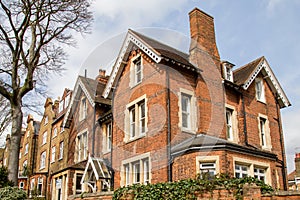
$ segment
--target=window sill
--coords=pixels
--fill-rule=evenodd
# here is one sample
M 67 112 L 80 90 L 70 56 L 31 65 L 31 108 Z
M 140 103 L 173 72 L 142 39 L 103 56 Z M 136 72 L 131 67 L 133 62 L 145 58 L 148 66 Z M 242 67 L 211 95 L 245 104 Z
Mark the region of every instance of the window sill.
M 123 141 L 126 143 L 130 143 L 134 141 L 138 140 L 145 137 L 146 135 L 146 133 L 143 134 L 132 138 L 130 138 Z
M 264 100 L 256 99 L 258 103 L 259 102 L 266 105 L 266 101 Z
M 107 154 L 111 153 L 111 150 L 107 150 L 102 152 L 104 153 L 102 154 Z
M 132 89 L 136 87 L 142 83 L 143 82 L 143 78 L 141 81 L 137 83 L 133 83 L 130 87 L 130 89 Z
M 192 134 L 196 134 L 196 131 L 185 128 L 182 128 L 181 126 L 181 131 L 187 133 Z

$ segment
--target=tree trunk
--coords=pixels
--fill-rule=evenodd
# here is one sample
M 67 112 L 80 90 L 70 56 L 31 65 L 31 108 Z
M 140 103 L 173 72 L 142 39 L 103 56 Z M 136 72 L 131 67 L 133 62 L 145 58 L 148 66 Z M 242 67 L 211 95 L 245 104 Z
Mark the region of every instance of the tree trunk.
M 19 156 L 20 145 L 22 129 L 22 124 L 23 114 L 21 108 L 21 100 L 20 100 L 16 102 L 11 102 L 12 122 L 11 137 L 10 150 L 9 155 L 8 170 L 9 174 L 8 176 L 9 180 L 13 181 L 16 186 L 18 185 L 18 176 Z

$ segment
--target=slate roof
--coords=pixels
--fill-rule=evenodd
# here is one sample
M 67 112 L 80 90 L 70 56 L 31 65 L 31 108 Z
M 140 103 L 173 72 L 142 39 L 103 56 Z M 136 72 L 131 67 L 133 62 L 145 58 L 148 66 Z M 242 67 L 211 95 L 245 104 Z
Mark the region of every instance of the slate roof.
M 200 133 L 202 134 L 197 134 L 192 137 L 187 139 L 176 145 L 172 147 L 171 148 L 171 153 L 174 157 L 191 152 L 200 151 L 210 151 L 214 149 L 218 150 L 219 149 L 223 149 L 230 150 L 236 152 L 253 155 L 267 158 L 272 159 L 277 159 L 277 155 L 270 152 L 258 149 L 254 147 L 250 147 L 244 146 L 216 137 L 204 134 Z
M 233 71 L 234 83 L 238 84 L 236 85 L 241 85 L 245 83 L 248 79 L 251 74 L 256 68 L 264 58 L 263 56 L 259 58 L 237 69 Z
M 148 37 L 142 34 L 132 30 L 128 30 L 131 32 L 146 43 L 154 49 L 162 56 L 165 58 L 169 58 L 179 63 L 181 63 L 187 66 L 188 66 L 192 67 L 196 69 L 189 61 L 189 55 L 174 48 L 160 42 L 154 39 Z
M 78 77 L 83 84 L 90 96 L 94 101 L 95 99 L 95 97 L 97 85 L 97 81 L 93 79 L 81 76 Z

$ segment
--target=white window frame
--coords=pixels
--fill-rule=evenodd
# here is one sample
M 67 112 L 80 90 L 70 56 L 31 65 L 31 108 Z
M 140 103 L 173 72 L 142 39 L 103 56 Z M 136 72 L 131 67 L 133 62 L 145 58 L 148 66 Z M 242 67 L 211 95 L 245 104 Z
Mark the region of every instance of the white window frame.
M 197 156 L 196 159 L 196 172 L 197 174 L 201 174 L 201 164 L 206 163 L 214 163 L 215 165 L 215 175 L 220 173 L 220 169 L 219 156 Z
M 143 79 L 143 59 L 141 53 L 140 53 L 131 59 L 130 74 L 130 83 L 129 83 L 131 88 L 141 83 Z M 139 65 L 135 64 L 138 62 L 141 64 Z M 140 68 L 137 67 L 139 66 Z
M 42 141 L 42 145 L 46 144 L 47 142 L 47 132 L 46 130 L 43 134 Z
M 273 148 L 272 147 L 271 139 L 270 130 L 268 118 L 267 116 L 260 113 L 258 115 L 258 127 L 260 142 L 261 147 L 266 150 L 270 150 L 269 151 Z M 262 123 L 263 121 L 263 125 Z
M 53 146 L 51 149 L 51 163 L 54 163 L 55 162 L 56 150 L 56 146 Z
M 262 181 L 265 182 L 266 178 L 266 169 L 259 166 L 254 166 L 254 177 L 257 178 L 257 179 Z M 264 180 L 261 180 L 262 179 Z
M 193 91 L 188 90 L 186 89 L 180 88 L 180 90 L 178 94 L 178 102 L 179 110 L 178 114 L 179 118 L 179 123 L 178 125 L 182 131 L 188 132 L 191 133 L 196 133 L 197 131 L 197 122 L 198 124 L 197 117 L 197 112 L 198 112 L 196 99 Z M 189 99 L 188 106 L 186 111 L 183 110 L 183 106 L 182 101 L 184 97 L 189 97 Z M 186 127 L 183 126 L 183 116 L 185 115 L 189 115 L 187 116 L 188 120 L 188 123 Z
M 19 184 L 19 188 L 22 189 L 24 189 L 24 182 L 22 180 Z
M 235 163 L 234 170 L 235 177 L 240 178 L 246 177 L 250 176 L 249 169 L 249 164 L 239 163 Z M 239 177 L 237 177 L 237 174 L 239 174 Z
M 235 107 L 231 105 L 227 104 L 225 104 L 225 116 L 226 136 L 227 140 L 237 143 L 239 141 L 238 132 L 238 124 L 237 113 Z M 227 123 L 228 118 L 227 120 L 228 114 L 230 111 L 231 123 L 232 124 L 229 124 Z M 228 135 L 228 127 L 230 125 L 231 127 L 231 131 Z
M 58 131 L 56 125 L 53 129 L 53 137 L 54 139 L 57 135 Z
M 233 75 L 232 68 L 228 66 L 224 65 L 224 76 L 226 80 L 233 82 Z
M 147 114 L 148 116 L 147 100 L 146 95 L 143 95 L 130 103 L 126 105 L 125 118 L 125 128 L 126 132 L 124 140 L 127 142 L 140 138 L 145 136 L 147 132 L 147 127 L 148 119 Z M 142 108 L 143 109 L 145 110 L 142 112 Z M 145 115 L 143 116 L 142 117 L 142 113 Z M 144 127 L 141 126 L 144 124 Z
M 29 144 L 27 142 L 25 145 L 25 150 L 24 155 L 28 154 L 29 148 Z
M 266 184 L 270 184 L 272 183 L 271 172 L 270 164 L 265 162 L 254 160 L 247 159 L 239 157 L 233 157 L 234 176 L 235 174 L 235 164 L 248 166 L 248 176 L 253 177 L 255 176 L 254 169 L 257 168 L 264 169 L 265 171 L 265 182 Z M 275 181 L 274 179 L 273 181 Z
M 112 136 L 112 122 L 106 122 L 108 123 L 104 123 L 102 130 L 103 130 L 103 145 L 104 153 L 110 152 L 112 147 L 112 140 L 111 142 Z
M 80 162 L 86 159 L 87 159 L 88 153 L 88 131 L 86 128 L 85 130 L 78 134 L 76 138 L 76 154 L 77 152 L 76 162 Z
M 43 178 L 42 177 L 38 177 L 37 189 L 39 189 L 39 185 L 41 185 L 41 191 L 38 191 L 41 193 L 37 195 L 40 197 L 44 196 L 42 195 L 43 193 Z
M 147 184 L 151 183 L 151 159 L 150 154 L 149 152 L 122 161 L 121 170 L 121 183 L 124 187 L 125 186 L 133 184 Z
M 83 96 L 82 98 L 81 96 L 80 103 L 79 117 L 79 121 L 81 121 L 85 119 L 86 119 L 87 115 L 87 97 Z
M 261 102 L 265 103 L 266 101 L 265 97 L 265 93 L 264 82 L 262 78 L 256 78 L 255 81 L 255 87 L 256 99 Z
M 64 141 L 61 141 L 59 144 L 59 160 L 63 159 L 64 143 Z
M 46 165 L 46 151 L 44 151 L 41 153 L 40 164 L 40 169 L 44 169 Z

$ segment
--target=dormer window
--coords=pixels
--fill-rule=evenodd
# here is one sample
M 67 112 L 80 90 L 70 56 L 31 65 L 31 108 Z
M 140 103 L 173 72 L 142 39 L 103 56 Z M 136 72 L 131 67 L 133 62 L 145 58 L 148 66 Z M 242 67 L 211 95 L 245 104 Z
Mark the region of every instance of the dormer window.
M 228 80 L 229 81 L 233 82 L 233 74 L 232 69 L 234 66 L 234 64 L 227 62 L 229 61 L 224 61 L 222 62 L 223 70 L 223 75 L 224 79 Z

